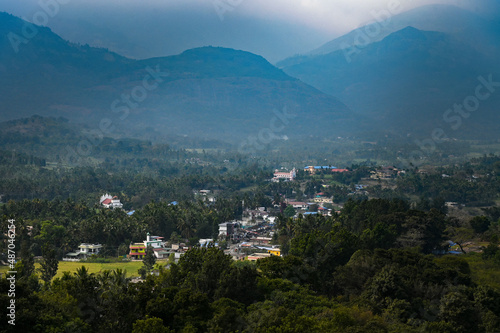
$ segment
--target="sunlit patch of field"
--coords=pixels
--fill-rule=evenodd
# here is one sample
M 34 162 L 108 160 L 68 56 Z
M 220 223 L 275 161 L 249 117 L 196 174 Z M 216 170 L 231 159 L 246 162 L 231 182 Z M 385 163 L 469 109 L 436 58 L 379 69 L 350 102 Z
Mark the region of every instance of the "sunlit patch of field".
M 97 263 L 75 262 L 60 261 L 59 264 L 58 271 L 55 277 L 61 277 L 65 271 L 72 273 L 76 272 L 77 269 L 85 266 L 89 271 L 89 273 L 97 273 L 101 272 L 105 270 L 114 270 L 119 269 L 126 270 L 128 277 L 135 277 L 139 276 L 138 269 L 144 265 L 142 261 L 129 261 L 110 263 Z M 9 270 L 9 266 L 0 266 L 0 273 L 5 274 Z M 34 264 L 37 270 L 40 266 L 39 263 Z

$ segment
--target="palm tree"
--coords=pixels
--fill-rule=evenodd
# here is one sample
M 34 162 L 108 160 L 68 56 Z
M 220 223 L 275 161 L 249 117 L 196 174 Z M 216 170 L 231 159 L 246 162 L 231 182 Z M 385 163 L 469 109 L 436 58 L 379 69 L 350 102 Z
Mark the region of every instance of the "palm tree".
M 180 218 L 177 224 L 177 228 L 180 232 L 182 236 L 188 239 L 192 237 L 195 231 L 195 230 L 192 219 L 190 215 L 190 213 L 186 213 L 184 216 L 180 217 Z
M 130 280 L 130 278 L 126 277 L 127 272 L 126 271 L 119 268 L 115 270 L 114 269 L 112 277 L 114 285 L 122 287 L 126 287 L 126 286 Z

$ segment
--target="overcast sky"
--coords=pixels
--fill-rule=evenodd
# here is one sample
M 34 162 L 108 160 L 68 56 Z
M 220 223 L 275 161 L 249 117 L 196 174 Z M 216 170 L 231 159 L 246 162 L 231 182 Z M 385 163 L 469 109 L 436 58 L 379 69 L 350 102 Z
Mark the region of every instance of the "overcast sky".
M 176 54 L 190 48 L 209 45 L 229 47 L 250 51 L 261 55 L 274 62 L 295 54 L 307 52 L 339 36 L 374 20 L 372 13 L 389 10 L 392 2 L 400 2 L 399 11 L 406 11 L 426 4 L 452 4 L 474 11 L 482 15 L 499 14 L 499 0 L 279 0 L 57 0 L 63 3 L 55 15 L 49 19 L 47 25 L 64 38 L 75 42 L 104 47 L 133 58 L 143 58 Z M 56 0 L 0 0 L 0 9 L 32 21 L 35 14 L 43 9 L 39 4 Z

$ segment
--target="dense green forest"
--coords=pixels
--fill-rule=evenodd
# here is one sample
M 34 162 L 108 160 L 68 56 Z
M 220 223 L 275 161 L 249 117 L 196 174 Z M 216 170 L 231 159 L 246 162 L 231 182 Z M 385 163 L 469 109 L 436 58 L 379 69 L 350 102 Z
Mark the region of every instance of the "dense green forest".
M 4 331 L 57 332 L 125 331 L 136 332 L 328 332 L 496 332 L 500 326 L 500 292 L 498 280 L 484 279 L 485 269 L 473 273 L 468 262 L 481 262 L 482 267 L 500 269 L 500 249 L 495 245 L 481 255 L 458 256 L 454 255 L 436 256 L 431 253 L 445 246 L 445 229 L 450 222 L 444 214 L 434 209 L 426 212 L 411 209 L 403 200 L 350 201 L 341 215 L 329 218 L 309 216 L 295 220 L 280 217 L 276 239 L 287 255 L 262 259 L 256 262 L 234 262 L 218 248 L 195 248 L 187 252 L 178 263 L 166 267 L 158 266 L 159 274 L 148 276 L 144 282 L 131 283 L 123 270 L 90 275 L 84 266 L 75 273 L 44 282 L 34 273 L 33 254 L 27 249 L 40 242 L 59 245 L 58 241 L 66 239 L 63 231 L 47 222 L 42 222 L 42 230 L 29 236 L 23 229 L 19 229 L 22 258 L 16 265 L 17 274 L 16 299 L 16 327 L 6 325 L 7 317 L 2 318 Z M 1 305 L 7 307 L 9 283 L 4 277 L 1 283 Z M 74 210 L 75 218 L 89 214 L 84 209 L 77 211 L 76 207 L 66 207 L 65 212 Z M 47 210 L 40 215 L 51 213 Z
M 356 143 L 352 138 L 314 146 L 304 143 L 262 151 L 256 156 L 246 156 L 227 148 L 202 150 L 203 143 L 190 141 L 190 146 L 119 137 L 100 139 L 85 158 L 69 161 L 61 157 L 67 146 L 76 147 L 83 140 L 90 140 L 91 129 L 81 128 L 63 119 L 36 117 L 1 124 L 0 173 L 0 260 L 9 263 L 9 219 L 15 219 L 16 283 L 16 326 L 8 325 L 9 316 L 2 316 L 0 332 L 410 332 L 500 332 L 500 210 L 500 156 L 490 154 L 464 160 L 469 150 L 477 147 L 450 142 L 443 144 L 460 152 L 449 158 L 440 153 L 429 156 L 426 165 L 397 168 L 399 172 L 383 179 L 374 177 L 384 164 L 398 166 L 398 157 L 405 142 Z M 58 260 L 84 242 L 103 244 L 100 259 L 115 259 L 128 253 L 130 243 L 143 240 L 147 232 L 193 246 L 177 263 L 156 265 L 156 273 L 137 283 L 121 270 L 90 273 L 86 268 L 55 278 Z M 217 247 L 201 248 L 197 246 L 199 238 L 217 238 L 219 223 L 241 218 L 245 210 L 260 207 L 277 218 L 271 243 L 281 249 L 282 257 L 273 256 L 256 262 L 236 261 Z M 287 200 L 312 202 L 318 195 L 332 200 L 324 206 L 333 210 L 331 216 L 309 215 L 286 204 Z M 299 169 L 294 182 L 270 182 L 274 169 Z M 125 209 L 105 209 L 98 202 L 103 193 L 118 195 Z M 9 307 L 11 283 L 4 275 L 0 281 L 0 307 Z M 326 165 L 349 168 L 347 172 L 337 173 L 326 170 L 311 174 L 302 170 L 305 165 Z M 217 199 L 211 202 L 197 192 L 202 189 L 211 191 Z M 309 212 L 317 213 L 320 204 L 312 204 Z M 476 244 L 476 250 L 469 251 L 470 243 Z

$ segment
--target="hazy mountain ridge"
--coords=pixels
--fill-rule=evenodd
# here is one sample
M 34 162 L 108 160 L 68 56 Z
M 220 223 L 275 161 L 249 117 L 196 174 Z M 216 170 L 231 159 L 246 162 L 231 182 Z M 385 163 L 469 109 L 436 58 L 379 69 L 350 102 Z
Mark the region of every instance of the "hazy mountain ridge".
M 500 70 L 494 54 L 486 53 L 466 43 L 452 35 L 439 32 L 422 31 L 413 27 L 407 27 L 386 37 L 382 40 L 350 53 L 348 59 L 344 50 L 340 50 L 323 55 L 315 56 L 301 63 L 284 68 L 285 72 L 339 98 L 356 112 L 378 120 L 378 123 L 372 123 L 372 128 L 397 132 L 401 134 L 410 133 L 422 135 L 439 126 L 443 126 L 443 114 L 456 103 L 460 103 L 468 96 L 474 93 L 474 89 L 478 84 L 478 76 L 494 75 L 495 81 L 500 81 Z M 493 94 L 489 99 L 481 103 L 481 112 L 467 120 L 468 128 L 453 134 L 458 136 L 479 137 L 494 135 L 498 129 L 499 119 L 496 110 L 500 98 L 500 94 Z
M 337 130 L 347 131 L 344 119 L 353 120 L 350 110 L 337 100 L 289 76 L 259 56 L 247 52 L 215 47 L 204 47 L 186 51 L 179 55 L 138 61 L 119 56 L 106 50 L 71 44 L 63 40 L 46 28 L 39 28 L 39 32 L 25 44 L 20 44 L 18 54 L 14 52 L 7 38 L 9 32 L 22 31 L 23 21 L 8 14 L 0 14 L 0 32 L 2 36 L 0 44 L 2 50 L 0 87 L 7 93 L 0 97 L 3 120 L 38 114 L 49 116 L 63 116 L 71 120 L 84 121 L 96 124 L 103 118 L 111 118 L 119 128 L 142 132 L 150 126 L 171 136 L 176 134 L 214 138 L 235 142 L 249 135 L 257 135 L 274 117 L 274 111 L 287 107 L 294 115 L 294 119 L 275 136 L 310 135 L 316 133 L 312 126 L 319 126 L 329 135 L 338 135 Z
M 500 72 L 496 59 L 496 43 L 498 22 L 488 22 L 466 11 L 450 6 L 428 6 L 393 17 L 386 31 L 411 20 L 442 29 L 446 26 L 449 33 L 422 30 L 412 26 L 406 26 L 366 46 L 356 48 L 348 54 L 343 50 L 303 57 L 295 64 L 278 69 L 262 57 L 248 52 L 218 47 L 202 47 L 185 51 L 179 55 L 141 60 L 132 60 L 106 50 L 71 44 L 44 28 L 26 44 L 19 44 L 20 51 L 16 54 L 6 37 L 8 33 L 22 31 L 23 21 L 8 14 L 0 14 L 1 47 L 0 62 L 0 86 L 5 93 L 0 96 L 3 120 L 38 114 L 46 116 L 62 116 L 69 119 L 89 123 L 97 129 L 102 119 L 110 119 L 117 131 L 133 135 L 149 133 L 155 138 L 180 136 L 222 140 L 237 145 L 248 138 L 268 133 L 267 143 L 292 137 L 363 135 L 368 132 L 426 135 L 434 128 L 442 126 L 444 112 L 474 92 L 479 76 L 486 77 Z M 500 120 L 496 112 L 500 94 L 492 94 L 491 98 L 481 102 L 481 112 L 467 120 L 468 127 L 455 135 L 470 137 L 495 135 L 499 129 Z M 277 112 L 286 109 L 292 116 L 279 126 L 274 123 Z
M 364 43 L 358 47 L 363 48 L 368 44 L 380 41 L 389 35 L 410 25 L 420 30 L 441 32 L 449 34 L 459 40 L 483 51 L 499 51 L 499 37 L 498 32 L 500 27 L 499 22 L 489 21 L 471 12 L 452 5 L 427 5 L 387 18 L 386 13 L 382 14 L 385 10 L 374 11 L 373 22 L 356 29 L 325 44 L 318 48 L 303 55 L 297 55 L 278 62 L 277 66 L 281 68 L 308 61 L 315 57 L 351 47 L 356 47 L 358 43 Z

